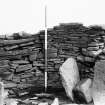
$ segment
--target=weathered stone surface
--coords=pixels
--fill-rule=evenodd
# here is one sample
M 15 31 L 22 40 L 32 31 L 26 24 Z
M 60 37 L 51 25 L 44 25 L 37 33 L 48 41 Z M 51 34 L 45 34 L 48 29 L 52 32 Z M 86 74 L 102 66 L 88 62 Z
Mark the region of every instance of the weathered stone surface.
M 4 89 L 4 96 L 3 94 L 4 99 L 8 97 L 9 93 L 7 92 L 10 90 Z
M 100 49 L 96 51 L 90 51 L 88 52 L 89 56 L 94 56 L 95 57 L 102 53 L 102 49 Z
M 26 73 L 22 75 L 21 74 L 21 78 L 28 78 L 33 76 L 32 71 L 31 73 L 29 72 L 30 73 Z M 35 74 L 34 73 L 34 75 L 35 75 Z
M 94 105 L 105 105 L 105 60 L 97 62 L 96 62 L 95 66 L 94 70 L 95 69 L 94 73 L 94 77 L 92 90 L 92 94 Z
M 17 49 L 19 46 L 18 45 L 14 45 L 14 46 L 5 47 L 5 51 L 6 49 L 7 51 Z
M 59 70 L 60 72 L 60 73 L 62 80 L 63 87 L 65 88 L 66 93 L 69 98 L 73 100 L 73 96 L 72 91 L 73 89 L 80 79 L 79 77 L 79 73 L 76 61 L 74 58 L 68 58 L 62 65 Z
M 5 105 L 18 105 L 18 101 L 15 99 L 13 99 L 9 98 L 5 100 Z
M 35 61 L 37 57 L 37 53 L 33 54 L 29 56 L 30 61 Z
M 37 105 L 48 105 L 48 102 L 42 102 Z
M 32 65 L 30 64 L 26 64 L 28 65 L 22 65 L 18 66 L 18 69 L 17 67 L 16 72 L 19 72 L 26 71 L 32 68 Z
M 6 45 L 4 46 L 8 45 L 12 45 L 24 43 L 27 43 L 36 39 L 32 38 L 29 38 L 29 39 L 16 40 L 2 40 L 1 39 L 0 44 Z
M 48 58 L 56 58 L 57 57 L 57 53 L 50 53 L 52 54 L 48 54 Z
M 14 64 L 28 64 L 29 62 L 30 61 L 22 60 L 15 60 L 11 62 Z
M 59 105 L 59 102 L 58 98 L 55 98 L 51 105 Z
M 85 56 L 84 61 L 89 62 L 94 62 L 95 59 L 91 57 L 86 57 Z
M 33 42 L 28 42 L 30 43 L 21 44 L 20 46 L 22 47 L 32 45 L 35 43 Z
M 40 66 L 40 67 L 45 65 L 43 63 L 39 61 L 38 63 L 38 61 L 34 61 L 33 64 L 33 66 Z
M 11 64 L 11 69 L 15 69 L 13 71 L 20 65 L 18 64 Z
M 0 66 L 7 65 L 8 65 L 9 61 L 10 60 L 0 60 Z
M 3 82 L 0 82 L 0 105 L 4 105 L 4 86 Z
M 99 46 L 97 47 L 88 47 L 87 50 L 90 51 L 95 51 L 99 50 Z
M 90 47 L 95 47 L 99 46 L 99 43 L 95 42 L 92 42 L 87 45 Z
M 3 87 L 8 88 L 12 88 L 17 87 L 17 84 L 12 82 L 9 82 L 3 85 L 5 86 Z
M 84 62 L 85 59 L 84 56 L 80 55 L 81 56 L 77 56 L 77 60 L 83 62 Z
M 76 89 L 78 93 L 79 92 L 83 93 L 83 96 L 82 96 L 87 103 L 90 103 L 92 100 L 92 96 L 91 92 L 92 86 L 92 80 L 88 78 L 88 79 L 81 80 L 74 89 L 75 91 Z M 76 96 L 75 95 L 75 97 L 76 97 Z M 79 98 L 79 97 L 78 96 L 78 98 Z
M 100 58 L 98 59 L 105 60 L 105 55 L 104 54 L 102 55 L 97 56 Z

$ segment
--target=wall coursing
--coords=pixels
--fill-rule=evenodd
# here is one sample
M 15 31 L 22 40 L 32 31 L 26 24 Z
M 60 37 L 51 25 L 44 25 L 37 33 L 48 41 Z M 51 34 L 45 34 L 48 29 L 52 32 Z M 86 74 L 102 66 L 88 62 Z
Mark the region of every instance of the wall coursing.
M 62 88 L 62 86 L 59 74 L 59 68 L 66 59 L 72 56 L 73 57 L 77 60 L 78 65 L 80 72 L 81 79 L 84 78 L 93 78 L 94 70 L 94 65 L 97 60 L 105 60 L 105 45 L 104 47 L 105 39 L 105 30 L 98 26 L 94 26 L 88 27 L 81 25 L 83 24 L 75 23 L 71 23 L 69 24 L 60 24 L 60 25 L 48 30 L 48 87 L 57 88 Z M 11 94 L 9 95 L 16 95 L 20 96 L 25 92 L 34 91 L 39 89 L 39 90 L 44 88 L 44 67 L 45 61 L 44 56 L 45 58 L 44 47 L 44 31 L 41 31 L 37 34 L 25 36 L 25 35 L 20 36 L 17 32 L 17 35 L 16 33 L 11 36 L 1 36 L 0 39 L 0 76 L 2 80 L 5 84 L 5 88 L 6 88 L 10 89 L 9 93 Z

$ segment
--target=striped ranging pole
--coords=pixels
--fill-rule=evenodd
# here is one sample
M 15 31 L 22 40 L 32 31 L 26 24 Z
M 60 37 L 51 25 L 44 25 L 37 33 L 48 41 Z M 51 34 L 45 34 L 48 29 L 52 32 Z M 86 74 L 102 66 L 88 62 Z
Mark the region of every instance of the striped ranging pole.
M 45 93 L 47 90 L 47 6 L 45 6 Z

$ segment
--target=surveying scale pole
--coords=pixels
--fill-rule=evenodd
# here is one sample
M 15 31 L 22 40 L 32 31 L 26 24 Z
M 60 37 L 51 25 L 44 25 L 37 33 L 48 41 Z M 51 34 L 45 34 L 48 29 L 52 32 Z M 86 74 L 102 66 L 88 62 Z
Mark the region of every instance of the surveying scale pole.
M 45 6 L 45 92 L 47 92 L 47 6 Z

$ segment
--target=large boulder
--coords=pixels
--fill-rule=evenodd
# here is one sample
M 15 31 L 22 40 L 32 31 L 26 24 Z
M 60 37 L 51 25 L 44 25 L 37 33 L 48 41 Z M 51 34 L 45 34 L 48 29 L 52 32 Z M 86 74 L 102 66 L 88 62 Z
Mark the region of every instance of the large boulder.
M 94 103 L 94 105 L 105 105 L 105 60 L 97 62 L 96 62 L 94 70 L 94 77 L 92 91 L 92 95 Z
M 92 89 L 92 80 L 89 78 L 86 79 L 84 79 L 80 81 L 74 89 L 73 91 L 74 93 L 74 99 L 77 99 L 74 101 L 80 101 L 80 103 L 83 102 L 84 99 L 84 103 L 90 103 L 92 100 L 91 87 Z M 77 96 L 77 94 L 78 94 L 78 95 Z
M 79 81 L 80 80 L 78 68 L 76 61 L 74 58 L 68 58 L 62 65 L 59 70 L 60 72 L 61 77 L 63 86 L 65 90 L 68 97 L 73 101 L 73 96 L 72 91 L 73 89 Z

